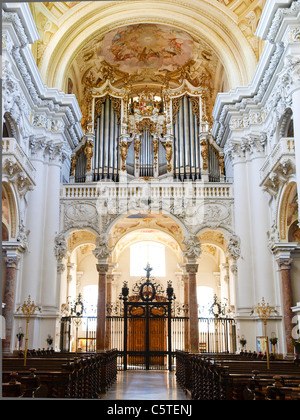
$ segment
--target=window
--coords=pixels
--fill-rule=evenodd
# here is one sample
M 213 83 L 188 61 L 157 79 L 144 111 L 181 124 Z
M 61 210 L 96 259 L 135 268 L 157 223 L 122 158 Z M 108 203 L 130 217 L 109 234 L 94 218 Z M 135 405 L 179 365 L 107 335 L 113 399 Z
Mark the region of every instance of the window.
M 82 326 L 83 331 L 96 331 L 97 304 L 98 296 L 98 286 L 96 285 L 88 285 L 90 286 L 85 286 L 83 289 L 83 298 L 84 310 Z M 92 317 L 88 319 L 86 317 Z
M 204 286 L 198 286 L 197 289 L 197 295 L 198 311 L 199 317 L 204 318 L 210 317 L 212 316 L 209 312 L 209 310 L 214 300 L 214 292 L 213 288 Z
M 145 276 L 146 274 L 145 269 L 148 263 L 149 263 L 152 269 L 151 275 L 156 276 L 163 277 L 166 275 L 165 270 L 165 246 L 161 244 L 153 242 L 140 242 L 130 246 L 130 276 Z

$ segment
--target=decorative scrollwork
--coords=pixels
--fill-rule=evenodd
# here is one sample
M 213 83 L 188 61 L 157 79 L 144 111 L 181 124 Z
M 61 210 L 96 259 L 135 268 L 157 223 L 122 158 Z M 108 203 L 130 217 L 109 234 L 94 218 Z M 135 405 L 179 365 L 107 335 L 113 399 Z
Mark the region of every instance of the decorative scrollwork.
M 137 129 L 139 133 L 141 133 L 146 129 L 148 129 L 151 134 L 155 134 L 157 130 L 157 123 L 153 122 L 150 118 L 144 118 L 139 122 L 137 124 Z

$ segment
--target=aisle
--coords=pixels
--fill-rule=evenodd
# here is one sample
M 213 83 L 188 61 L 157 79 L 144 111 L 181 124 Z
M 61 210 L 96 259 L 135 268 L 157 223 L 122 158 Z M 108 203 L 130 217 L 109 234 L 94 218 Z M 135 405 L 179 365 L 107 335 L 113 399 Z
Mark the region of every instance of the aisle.
M 185 395 L 185 394 L 177 384 L 175 374 L 174 372 L 162 371 L 143 371 L 136 371 L 118 372 L 117 382 L 109 389 L 107 394 L 101 397 L 101 399 L 108 400 L 188 400 Z

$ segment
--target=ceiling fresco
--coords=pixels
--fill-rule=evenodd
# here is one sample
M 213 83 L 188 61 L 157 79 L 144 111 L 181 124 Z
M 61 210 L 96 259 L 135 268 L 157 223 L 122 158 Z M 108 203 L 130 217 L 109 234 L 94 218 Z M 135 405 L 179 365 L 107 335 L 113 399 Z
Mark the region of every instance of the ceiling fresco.
M 212 2 L 205 0 L 188 0 L 184 4 L 179 0 L 164 2 L 146 1 L 141 7 L 139 0 L 125 2 L 99 1 L 59 2 L 31 2 L 30 6 L 40 37 L 35 43 L 32 50 L 45 84 L 75 95 L 83 115 L 83 126 L 88 113 L 89 91 L 102 87 L 108 79 L 116 89 L 130 89 L 133 95 L 139 94 L 146 87 L 150 87 L 157 96 L 164 89 L 178 89 L 186 79 L 194 88 L 202 87 L 207 93 L 208 102 L 206 114 L 211 114 L 217 94 L 232 89 L 244 79 L 248 81 L 248 77 L 262 50 L 262 46 L 255 34 L 265 0 L 220 0 Z M 142 16 L 139 9 L 148 10 L 150 15 Z M 239 43 L 242 38 L 240 49 L 234 50 Z M 244 56 L 248 51 L 247 66 Z M 201 28 L 208 28 L 205 34 Z M 165 14 L 158 14 L 161 9 Z M 232 59 L 225 58 L 230 55 Z
M 172 71 L 177 70 L 191 59 L 194 45 L 193 39 L 186 33 L 180 30 L 163 25 L 153 24 L 138 24 L 119 28 L 105 35 L 102 43 L 102 47 L 98 53 L 101 56 L 111 65 L 118 65 L 120 70 L 129 73 L 137 71 L 140 69 L 150 68 L 159 71 L 167 70 Z
M 211 48 L 203 41 L 196 42 L 189 34 L 174 27 L 158 24 L 137 24 L 118 28 L 94 39 L 85 45 L 79 53 L 73 65 L 74 71 L 81 74 L 81 85 L 89 88 L 101 86 L 108 77 L 115 86 L 151 83 L 162 85 L 169 83 L 173 86 L 179 86 L 186 77 L 195 86 L 205 83 L 210 83 L 219 60 Z

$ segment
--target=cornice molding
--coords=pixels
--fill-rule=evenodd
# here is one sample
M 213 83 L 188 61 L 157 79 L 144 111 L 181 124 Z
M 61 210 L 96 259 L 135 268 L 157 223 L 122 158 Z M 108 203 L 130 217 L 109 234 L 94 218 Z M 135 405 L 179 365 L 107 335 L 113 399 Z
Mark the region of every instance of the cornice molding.
M 21 7 L 17 12 L 2 12 L 2 21 L 4 38 L 3 51 L 3 55 L 4 63 L 10 63 L 11 68 L 15 64 L 22 79 L 17 81 L 15 77 L 11 80 L 12 76 L 12 72 L 6 74 L 6 81 L 19 84 L 17 90 L 22 92 L 33 112 L 42 109 L 48 116 L 51 120 L 57 113 L 64 121 L 65 127 L 64 131 L 68 141 L 70 148 L 74 148 L 81 138 L 83 134 L 80 123 L 82 115 L 76 99 L 74 95 L 67 95 L 57 89 L 53 89 L 46 87 L 43 83 L 30 49 L 29 43 L 32 39 L 28 38 L 23 23 L 25 15 L 19 16 L 24 11 Z M 16 33 L 19 41 L 19 45 L 12 41 L 16 39 Z M 53 123 L 51 128 L 57 127 L 57 124 Z M 24 89 L 25 84 L 26 90 Z

